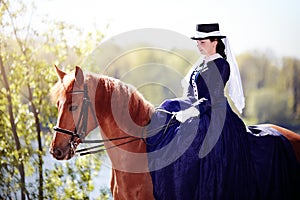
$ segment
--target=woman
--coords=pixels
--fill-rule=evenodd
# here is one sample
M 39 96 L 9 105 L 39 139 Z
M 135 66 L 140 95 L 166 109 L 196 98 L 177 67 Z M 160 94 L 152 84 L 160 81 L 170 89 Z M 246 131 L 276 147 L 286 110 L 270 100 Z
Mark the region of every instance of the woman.
M 291 177 L 299 177 L 299 165 L 294 157 L 291 146 L 287 140 L 279 134 L 268 133 L 258 134 L 249 132 L 243 122 L 231 108 L 224 94 L 224 88 L 227 83 L 230 97 L 238 111 L 242 112 L 244 105 L 244 100 L 238 68 L 230 49 L 227 38 L 219 33 L 219 24 L 198 24 L 196 35 L 191 39 L 196 40 L 200 52 L 204 55 L 204 59 L 192 69 L 186 79 L 189 87 L 185 96 L 181 98 L 166 100 L 153 115 L 147 132 L 162 127 L 158 134 L 148 135 L 147 144 L 149 167 L 153 183 L 154 195 L 157 199 L 206 199 L 229 200 L 276 199 L 294 199 L 295 195 L 300 196 L 297 192 L 300 185 L 300 180 Z
M 189 74 L 189 87 L 185 98 L 167 100 L 159 107 L 175 115 L 167 115 L 163 112 L 158 112 L 154 114 L 150 127 L 157 127 L 159 122 L 170 122 L 172 116 L 176 118 L 175 125 L 169 126 L 167 133 L 165 129 L 161 130 L 161 134 L 157 134 L 147 139 L 148 144 L 152 144 L 157 141 L 161 141 L 157 145 L 148 145 L 148 153 L 160 152 L 156 155 L 149 155 L 149 164 L 153 181 L 156 199 L 255 199 L 257 190 L 253 176 L 248 177 L 244 179 L 245 174 L 253 174 L 254 167 L 250 165 L 247 159 L 251 158 L 249 145 L 245 136 L 246 128 L 243 122 L 232 110 L 224 94 L 224 88 L 229 79 L 231 71 L 229 64 L 226 60 L 225 46 L 222 40 L 226 37 L 220 34 L 218 24 L 199 24 L 197 27 L 197 35 L 191 39 L 196 40 L 200 52 L 204 55 L 204 59 L 200 65 L 196 65 Z M 240 95 L 241 99 L 233 99 L 234 102 L 242 102 L 241 104 L 236 103 L 238 110 L 243 108 L 243 95 Z M 237 84 L 231 84 L 230 87 L 238 88 L 242 93 L 241 86 L 236 87 Z M 232 74 L 238 79 L 240 74 Z M 246 189 L 251 192 L 245 193 Z M 168 159 L 171 161 L 163 162 Z

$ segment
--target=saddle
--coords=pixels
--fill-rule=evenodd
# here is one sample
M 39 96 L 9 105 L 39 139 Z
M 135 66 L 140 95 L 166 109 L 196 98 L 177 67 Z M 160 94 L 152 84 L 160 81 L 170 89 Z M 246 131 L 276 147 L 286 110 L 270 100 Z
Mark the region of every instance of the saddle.
M 271 127 L 263 125 L 249 125 L 251 126 L 247 126 L 247 131 L 251 134 L 255 136 L 260 137 L 268 135 L 278 136 L 282 134 L 277 130 Z

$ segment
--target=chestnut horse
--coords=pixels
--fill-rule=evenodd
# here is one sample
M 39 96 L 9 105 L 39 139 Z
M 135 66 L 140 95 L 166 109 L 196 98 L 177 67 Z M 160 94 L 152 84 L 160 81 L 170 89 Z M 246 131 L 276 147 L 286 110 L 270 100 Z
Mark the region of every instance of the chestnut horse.
M 101 134 L 104 139 L 107 151 L 112 163 L 112 170 L 111 189 L 114 199 L 154 199 L 153 192 L 152 180 L 149 172 L 146 148 L 146 144 L 141 138 L 142 129 L 150 122 L 150 118 L 154 111 L 154 106 L 144 99 L 142 95 L 129 85 L 122 82 L 116 79 L 102 75 L 84 74 L 81 68 L 77 66 L 74 72 L 68 74 L 55 67 L 59 80 L 52 90 L 52 97 L 56 102 L 58 109 L 58 119 L 50 149 L 50 153 L 58 160 L 66 160 L 72 158 L 76 152 L 77 146 L 84 141 L 85 136 L 99 125 L 101 129 Z M 295 152 L 296 158 L 300 163 L 300 135 L 279 126 L 269 124 L 263 126 L 276 129 L 290 141 Z M 89 111 L 85 115 L 81 114 L 84 109 Z

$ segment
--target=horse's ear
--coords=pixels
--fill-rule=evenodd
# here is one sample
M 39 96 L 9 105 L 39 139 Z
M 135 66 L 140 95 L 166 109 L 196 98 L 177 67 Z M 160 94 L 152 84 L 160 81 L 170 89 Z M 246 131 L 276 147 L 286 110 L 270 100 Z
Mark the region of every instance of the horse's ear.
M 61 70 L 55 65 L 54 66 L 59 79 L 62 80 L 63 80 L 64 76 L 67 74 Z
M 80 87 L 84 82 L 84 75 L 82 69 L 78 66 L 76 66 L 75 73 L 75 78 L 76 82 Z

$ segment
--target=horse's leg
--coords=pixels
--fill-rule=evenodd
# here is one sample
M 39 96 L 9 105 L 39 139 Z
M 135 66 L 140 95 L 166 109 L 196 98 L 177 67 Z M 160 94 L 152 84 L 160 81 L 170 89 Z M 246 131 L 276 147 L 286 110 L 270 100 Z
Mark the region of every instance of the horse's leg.
M 111 181 L 110 186 L 111 192 L 114 199 L 114 200 L 118 200 L 119 199 L 118 194 L 116 182 L 116 177 L 117 179 L 115 172 L 116 174 L 115 169 L 112 169 Z
M 113 170 L 113 179 L 111 183 L 111 188 L 113 195 L 114 200 L 128 200 L 126 199 L 135 200 L 150 200 L 154 199 L 153 195 L 153 191 L 151 178 L 149 173 L 130 173 L 121 171 L 114 169 Z
M 273 128 L 280 132 L 283 135 L 291 142 L 293 148 L 297 159 L 300 164 L 300 135 L 292 131 L 274 124 L 267 124 L 265 125 Z

